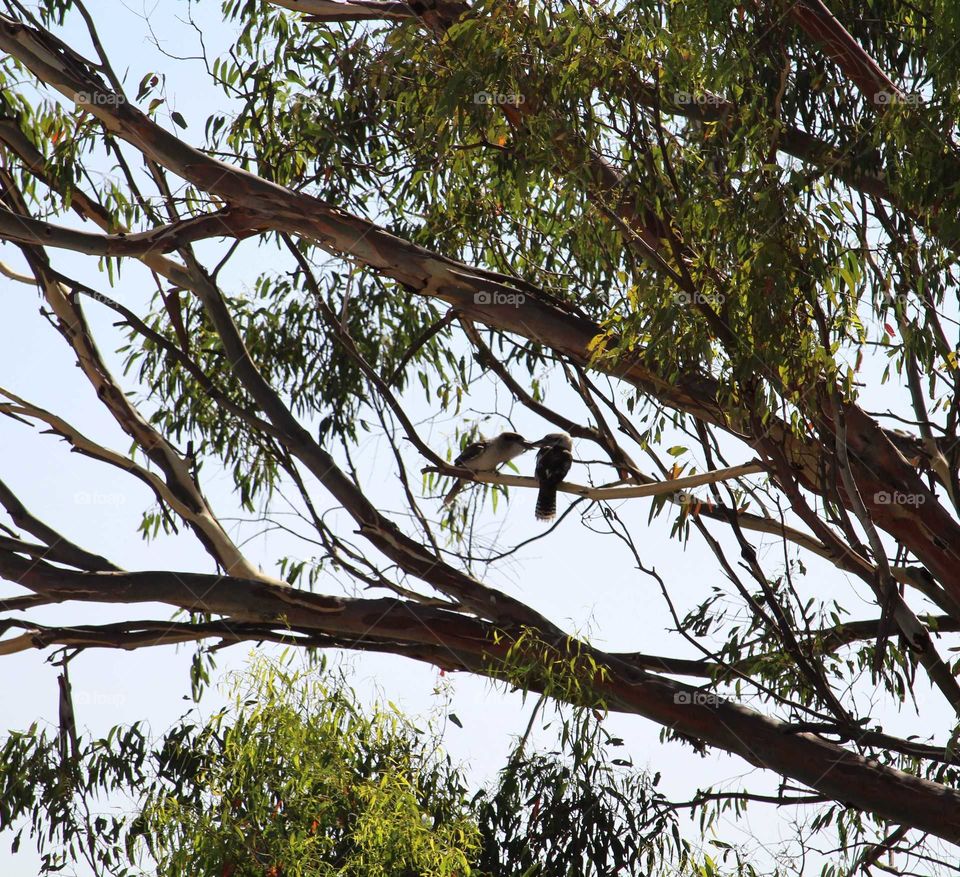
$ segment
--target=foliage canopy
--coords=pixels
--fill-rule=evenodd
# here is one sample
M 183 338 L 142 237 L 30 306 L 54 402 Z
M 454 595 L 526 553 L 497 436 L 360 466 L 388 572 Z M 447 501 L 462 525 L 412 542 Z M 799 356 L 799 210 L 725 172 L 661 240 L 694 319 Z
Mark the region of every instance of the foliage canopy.
M 462 3 L 457 0 L 225 0 L 228 50 L 161 70 L 132 68 L 79 0 L 2 1 L 0 19 L 0 238 L 20 261 L 4 275 L 33 287 L 103 409 L 131 442 L 119 453 L 12 387 L 0 386 L 0 414 L 52 431 L 78 452 L 137 478 L 155 497 L 139 524 L 147 540 L 192 534 L 210 557 L 209 569 L 171 569 L 165 558 L 135 571 L 55 531 L 1 481 L 0 577 L 21 590 L 4 597 L 2 652 L 250 641 L 383 652 L 510 682 L 570 703 L 647 717 L 675 744 L 724 751 L 785 779 L 777 794 L 705 789 L 691 799 L 705 824 L 748 801 L 785 807 L 828 844 L 824 873 L 849 873 L 889 854 L 898 867 L 952 867 L 942 845 L 960 843 L 956 634 L 960 628 L 958 320 L 960 9 L 953 0 L 803 2 L 612 0 Z M 502 581 L 517 555 L 528 579 L 549 583 L 567 571 L 515 554 L 531 542 L 596 558 L 595 580 L 633 574 L 663 597 L 658 613 L 642 613 L 629 653 L 560 626 L 545 586 L 535 600 Z M 452 470 L 456 449 L 478 434 L 511 427 L 515 418 L 577 439 L 574 496 L 554 528 L 490 535 L 485 525 L 530 504 L 531 478 Z M 251 557 L 206 493 L 222 470 L 229 473 L 247 529 L 266 523 L 292 540 L 280 557 Z M 693 583 L 653 567 L 645 541 L 665 515 L 677 545 L 712 552 L 711 569 Z M 174 607 L 183 616 L 76 626 L 42 613 L 62 601 Z M 176 109 L 175 67 L 190 65 L 217 96 L 204 105 L 204 125 Z M 448 509 L 436 497 L 459 475 L 481 482 Z M 643 652 L 656 624 L 674 636 L 670 655 Z M 193 683 L 203 683 L 211 655 L 199 644 Z M 119 334 L 86 319 L 95 310 L 119 321 Z M 100 348 L 120 346 L 121 377 Z M 628 515 L 646 502 L 648 530 Z

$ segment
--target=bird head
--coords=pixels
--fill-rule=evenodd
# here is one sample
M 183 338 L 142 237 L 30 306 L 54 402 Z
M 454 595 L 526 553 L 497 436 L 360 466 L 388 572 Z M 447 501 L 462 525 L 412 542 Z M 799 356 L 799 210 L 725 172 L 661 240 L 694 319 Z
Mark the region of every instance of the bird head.
M 572 438 L 567 432 L 549 433 L 538 441 L 532 443 L 532 446 L 542 448 L 559 447 L 568 449 L 572 449 Z
M 537 445 L 528 441 L 522 436 L 515 432 L 503 432 L 494 440 L 504 446 L 512 446 L 520 448 L 524 451 L 531 449 Z

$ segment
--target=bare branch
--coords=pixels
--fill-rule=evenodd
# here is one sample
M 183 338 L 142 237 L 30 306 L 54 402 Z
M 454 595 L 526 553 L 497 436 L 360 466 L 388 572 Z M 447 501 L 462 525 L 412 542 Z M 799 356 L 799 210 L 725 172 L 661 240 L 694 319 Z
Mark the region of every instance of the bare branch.
M 0 501 L 16 525 L 42 540 L 46 556 L 56 561 L 66 563 L 81 569 L 96 571 L 118 570 L 119 568 L 102 556 L 88 552 L 78 546 L 31 514 L 4 482 L 0 480 Z
M 563 481 L 557 487 L 558 491 L 596 500 L 613 501 L 623 499 L 667 495 L 707 484 L 764 472 L 762 464 L 750 463 L 739 466 L 679 478 L 669 481 L 627 486 L 590 487 Z M 485 472 L 444 465 L 424 467 L 421 471 L 425 473 L 438 473 L 476 482 L 534 489 L 539 489 L 539 482 L 534 478 L 506 474 L 499 472 Z
M 144 232 L 103 235 L 80 231 L 52 224 L 0 208 L 0 239 L 30 246 L 51 247 L 100 256 L 125 256 L 142 257 L 154 252 L 165 253 L 181 248 L 190 243 L 214 237 L 243 238 L 258 232 L 264 225 L 252 212 L 239 209 L 225 208 L 212 214 L 195 217 Z

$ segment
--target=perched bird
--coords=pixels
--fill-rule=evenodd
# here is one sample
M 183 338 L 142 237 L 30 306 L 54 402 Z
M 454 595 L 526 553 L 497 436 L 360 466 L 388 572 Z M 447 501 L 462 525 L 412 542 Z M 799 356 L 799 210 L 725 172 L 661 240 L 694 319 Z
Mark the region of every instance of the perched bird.
M 536 461 L 535 474 L 540 485 L 535 513 L 538 520 L 550 520 L 556 516 L 556 488 L 564 479 L 572 466 L 572 440 L 570 435 L 564 432 L 549 434 L 533 444 L 540 448 Z
M 468 444 L 454 461 L 455 466 L 477 471 L 492 471 L 535 446 L 516 432 L 504 432 L 492 439 L 483 439 Z M 443 500 L 443 505 L 449 505 L 464 486 L 464 482 L 459 478 Z

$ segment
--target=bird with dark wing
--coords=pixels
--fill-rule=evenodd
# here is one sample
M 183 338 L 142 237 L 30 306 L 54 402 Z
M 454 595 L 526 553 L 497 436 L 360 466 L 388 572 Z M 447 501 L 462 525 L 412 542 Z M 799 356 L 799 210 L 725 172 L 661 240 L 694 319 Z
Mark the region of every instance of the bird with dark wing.
M 540 448 L 536 458 L 535 476 L 540 484 L 535 513 L 538 520 L 550 520 L 556 516 L 556 488 L 564 479 L 572 466 L 572 440 L 570 435 L 564 432 L 549 434 L 532 445 Z
M 501 465 L 511 460 L 535 446 L 516 432 L 504 432 L 492 439 L 481 439 L 467 445 L 453 462 L 455 466 L 476 471 L 494 471 Z M 443 500 L 443 505 L 449 505 L 466 484 L 459 478 Z

